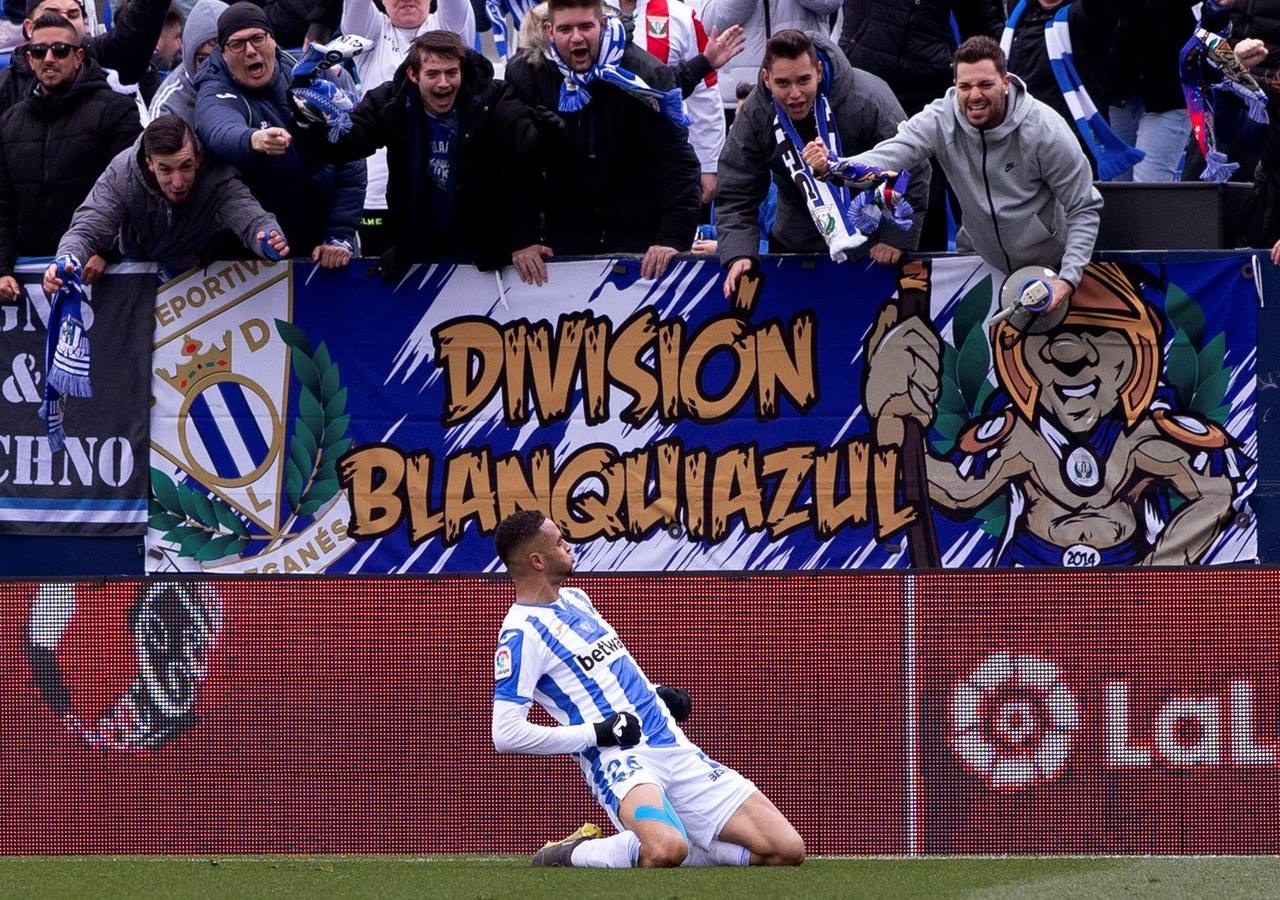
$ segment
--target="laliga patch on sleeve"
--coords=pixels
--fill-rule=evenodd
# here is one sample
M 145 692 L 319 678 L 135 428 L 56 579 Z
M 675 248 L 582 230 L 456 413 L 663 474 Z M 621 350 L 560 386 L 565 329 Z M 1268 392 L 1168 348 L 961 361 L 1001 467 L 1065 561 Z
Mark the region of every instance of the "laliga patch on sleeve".
M 496 681 L 505 679 L 511 676 L 514 670 L 511 649 L 505 645 L 497 649 L 494 659 L 494 676 Z

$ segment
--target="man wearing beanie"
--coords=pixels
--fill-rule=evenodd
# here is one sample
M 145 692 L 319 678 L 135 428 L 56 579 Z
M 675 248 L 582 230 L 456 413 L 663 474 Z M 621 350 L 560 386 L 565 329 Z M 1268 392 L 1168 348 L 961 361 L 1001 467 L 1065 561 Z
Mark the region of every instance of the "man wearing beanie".
M 103 68 L 115 70 L 122 84 L 135 84 L 146 72 L 161 32 L 170 0 L 131 0 L 128 6 L 116 19 L 112 30 L 92 37 L 86 37 L 85 11 L 79 0 L 26 0 L 26 20 L 23 24 L 23 34 L 29 41 L 33 22 L 46 12 L 57 13 L 70 22 L 87 59 L 95 62 Z M 36 78 L 22 45 L 14 49 L 11 64 L 0 72 L 0 112 L 30 96 L 35 88 Z
M 297 256 L 307 256 L 327 268 L 345 266 L 353 254 L 366 183 L 366 167 L 363 159 L 337 165 L 327 163 L 306 147 L 294 142 L 288 129 L 291 119 L 289 92 L 293 60 L 276 46 L 270 22 L 261 8 L 242 0 L 229 6 L 217 19 L 217 46 L 196 77 L 196 130 L 207 151 L 216 159 L 235 167 L 265 209 L 276 216 Z
M 224 0 L 198 0 L 187 17 L 182 36 L 182 52 L 180 64 L 167 76 L 152 100 L 149 113 L 153 119 L 166 114 L 176 115 L 194 126 L 196 98 L 195 76 L 217 45 L 217 20 L 228 7 Z

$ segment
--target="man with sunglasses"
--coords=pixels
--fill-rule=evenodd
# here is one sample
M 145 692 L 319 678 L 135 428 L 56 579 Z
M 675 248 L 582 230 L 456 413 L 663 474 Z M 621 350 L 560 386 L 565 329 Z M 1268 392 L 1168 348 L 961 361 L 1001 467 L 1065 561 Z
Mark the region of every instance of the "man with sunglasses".
M 68 21 L 75 33 L 74 44 L 82 48 L 86 57 L 100 66 L 114 70 L 123 84 L 135 84 L 147 72 L 171 0 L 132 0 L 116 18 L 112 30 L 93 36 L 86 36 L 85 10 L 81 0 L 25 0 L 26 19 L 23 23 L 23 35 L 34 41 L 32 31 L 35 21 L 48 12 L 56 13 Z M 37 79 L 21 46 L 14 50 L 11 64 L 0 72 L 0 112 L 30 96 Z
M 292 120 L 289 92 L 293 60 L 277 48 L 270 22 L 261 8 L 243 0 L 228 7 L 218 19 L 218 44 L 195 79 L 197 94 L 195 119 L 197 134 L 207 150 L 214 158 L 237 168 L 263 207 L 277 217 L 295 252 L 329 269 L 345 266 L 352 258 L 366 184 L 366 165 L 363 159 L 337 164 L 329 164 L 305 145 L 293 142 L 288 127 Z
M 112 90 L 101 67 L 87 57 L 72 22 L 57 13 L 46 13 L 35 20 L 23 52 L 38 81 L 34 94 L 0 114 L 0 299 L 10 299 L 18 290 L 12 274 L 17 256 L 52 256 L 75 211 L 113 157 L 132 143 L 142 129 L 133 99 Z M 85 280 L 92 283 L 106 266 L 102 258 L 96 257 L 85 262 Z

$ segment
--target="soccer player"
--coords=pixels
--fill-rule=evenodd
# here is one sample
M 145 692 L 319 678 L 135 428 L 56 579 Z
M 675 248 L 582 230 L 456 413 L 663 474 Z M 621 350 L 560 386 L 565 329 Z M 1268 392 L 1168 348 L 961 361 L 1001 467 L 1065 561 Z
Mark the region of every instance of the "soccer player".
M 507 517 L 496 529 L 495 546 L 514 583 L 516 599 L 503 621 L 495 658 L 495 685 L 492 734 L 498 752 L 546 755 L 568 753 L 577 758 L 589 787 L 619 832 L 607 838 L 589 824 L 562 841 L 548 843 L 533 858 L 534 865 L 606 868 L 730 865 L 799 865 L 806 855 L 803 840 L 777 808 L 742 775 L 711 760 L 686 738 L 615 632 L 581 590 L 561 587 L 573 572 L 573 552 L 556 524 L 539 512 L 525 510 Z M 559 724 L 549 727 L 527 722 L 527 714 L 535 701 Z

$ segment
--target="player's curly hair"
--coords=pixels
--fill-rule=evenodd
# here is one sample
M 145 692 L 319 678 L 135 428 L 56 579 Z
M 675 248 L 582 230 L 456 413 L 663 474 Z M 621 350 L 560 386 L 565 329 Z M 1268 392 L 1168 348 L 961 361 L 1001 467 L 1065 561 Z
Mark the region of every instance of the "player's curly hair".
M 528 509 L 518 511 L 508 516 L 500 523 L 495 531 L 495 549 L 498 556 L 504 563 L 510 565 L 522 547 L 537 534 L 546 518 L 542 512 Z

